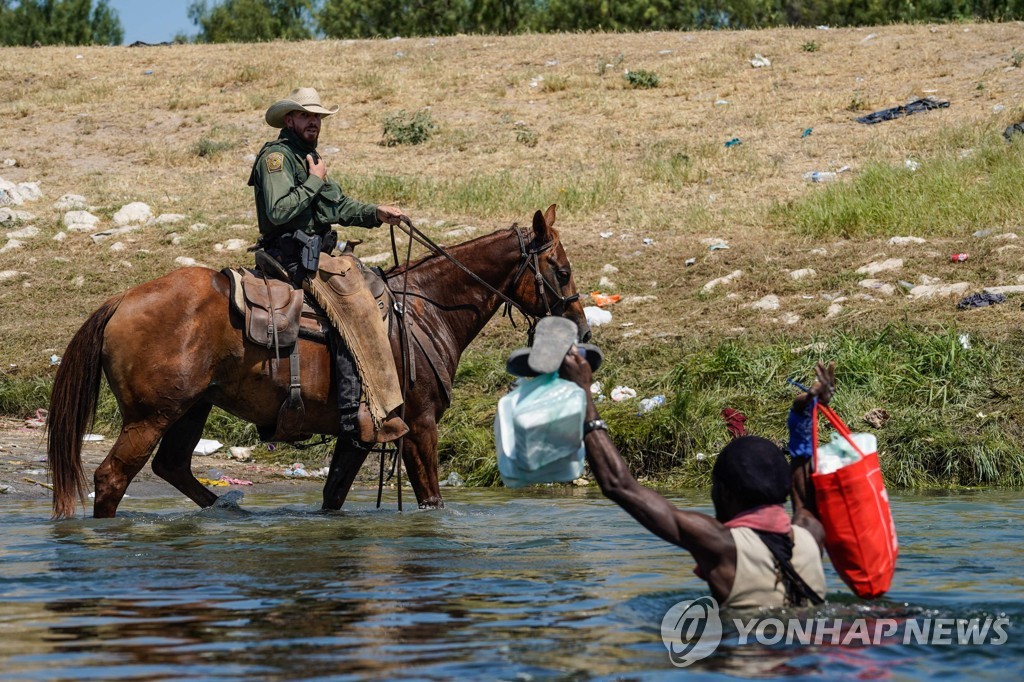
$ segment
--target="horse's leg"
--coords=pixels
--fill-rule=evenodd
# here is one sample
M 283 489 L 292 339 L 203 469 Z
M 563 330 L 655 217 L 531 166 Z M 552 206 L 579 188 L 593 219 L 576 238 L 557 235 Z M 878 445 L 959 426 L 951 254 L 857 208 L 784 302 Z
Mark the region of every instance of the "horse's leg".
M 336 442 L 329 471 L 323 493 L 323 509 L 337 510 L 341 508 L 356 476 L 370 451 L 369 444 L 361 444 L 346 438 L 338 438 Z
M 208 507 L 214 504 L 218 496 L 196 479 L 191 470 L 192 454 L 201 437 L 204 425 L 212 408 L 211 403 L 199 402 L 194 405 L 176 422 L 165 433 L 152 464 L 153 471 L 201 507 Z
M 438 481 L 437 428 L 434 424 L 425 425 L 417 422 L 410 424 L 410 433 L 404 438 L 403 459 L 408 477 L 420 508 L 440 508 L 444 506 Z
M 118 506 L 134 476 L 141 470 L 165 428 L 163 423 L 151 419 L 124 424 L 120 435 L 107 456 L 94 473 L 95 495 L 93 516 L 97 518 L 114 518 Z

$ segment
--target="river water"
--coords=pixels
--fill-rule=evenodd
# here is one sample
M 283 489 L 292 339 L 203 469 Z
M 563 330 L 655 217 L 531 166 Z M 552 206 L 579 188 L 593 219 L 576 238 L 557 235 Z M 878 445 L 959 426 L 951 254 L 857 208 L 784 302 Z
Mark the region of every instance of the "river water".
M 320 513 L 317 494 L 249 495 L 240 505 L 199 511 L 177 497 L 124 501 L 118 519 L 49 522 L 47 505 L 37 502 L 4 501 L 0 542 L 0 680 L 315 679 L 523 680 L 656 679 L 680 676 L 660 638 L 661 617 L 676 602 L 706 595 L 705 585 L 693 576 L 690 555 L 654 538 L 594 490 L 480 490 L 448 489 L 446 510 L 428 512 L 373 508 L 375 491 L 355 492 L 343 512 Z M 698 678 L 810 676 L 821 679 L 1024 679 L 1024 492 L 983 491 L 940 495 L 892 494 L 901 546 L 899 569 L 887 599 L 871 606 L 853 599 L 828 565 L 829 604 L 813 610 L 810 617 L 918 619 L 1008 619 L 1005 644 L 961 645 L 885 639 L 877 645 L 844 646 L 747 642 L 728 623 L 719 649 L 683 671 Z M 669 496 L 681 506 L 711 511 L 706 492 L 685 491 Z

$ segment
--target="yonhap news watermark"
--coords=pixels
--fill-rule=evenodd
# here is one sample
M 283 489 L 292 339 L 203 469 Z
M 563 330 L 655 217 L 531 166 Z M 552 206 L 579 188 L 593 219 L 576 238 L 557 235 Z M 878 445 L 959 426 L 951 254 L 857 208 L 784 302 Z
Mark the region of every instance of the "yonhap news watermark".
M 758 615 L 730 618 L 723 624 L 717 601 L 712 596 L 680 602 L 669 609 L 662 620 L 661 633 L 671 661 L 676 667 L 685 667 L 712 654 L 722 642 L 724 626 L 730 626 L 736 632 L 736 646 L 753 645 L 767 646 L 784 645 L 858 646 L 903 645 L 956 646 L 1002 645 L 1008 640 L 1009 618 L 1001 615 L 969 618 L 915 617 L 899 618 L 875 617 L 784 617 Z

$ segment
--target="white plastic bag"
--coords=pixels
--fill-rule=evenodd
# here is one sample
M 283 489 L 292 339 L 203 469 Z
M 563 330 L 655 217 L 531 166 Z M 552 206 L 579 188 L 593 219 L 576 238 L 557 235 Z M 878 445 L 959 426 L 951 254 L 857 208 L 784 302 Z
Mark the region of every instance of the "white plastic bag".
M 833 432 L 829 443 L 818 446 L 818 459 L 816 473 L 821 474 L 828 474 L 860 460 L 861 456 L 839 432 Z M 853 433 L 851 436 L 860 452 L 867 454 L 877 452 L 877 439 L 872 433 Z
M 582 474 L 584 457 L 582 442 L 582 428 L 586 405 L 586 394 L 578 385 L 561 379 L 554 373 L 522 382 L 511 393 L 500 400 L 494 426 L 499 471 L 507 487 L 518 487 L 532 483 L 543 483 L 574 480 Z

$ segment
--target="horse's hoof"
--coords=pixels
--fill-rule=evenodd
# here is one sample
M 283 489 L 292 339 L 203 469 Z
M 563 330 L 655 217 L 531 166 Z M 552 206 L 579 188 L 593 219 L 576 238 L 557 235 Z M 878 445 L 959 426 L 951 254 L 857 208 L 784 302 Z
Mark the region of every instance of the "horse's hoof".
M 439 496 L 435 497 L 431 497 L 419 503 L 419 509 L 439 509 L 444 508 L 444 500 Z

